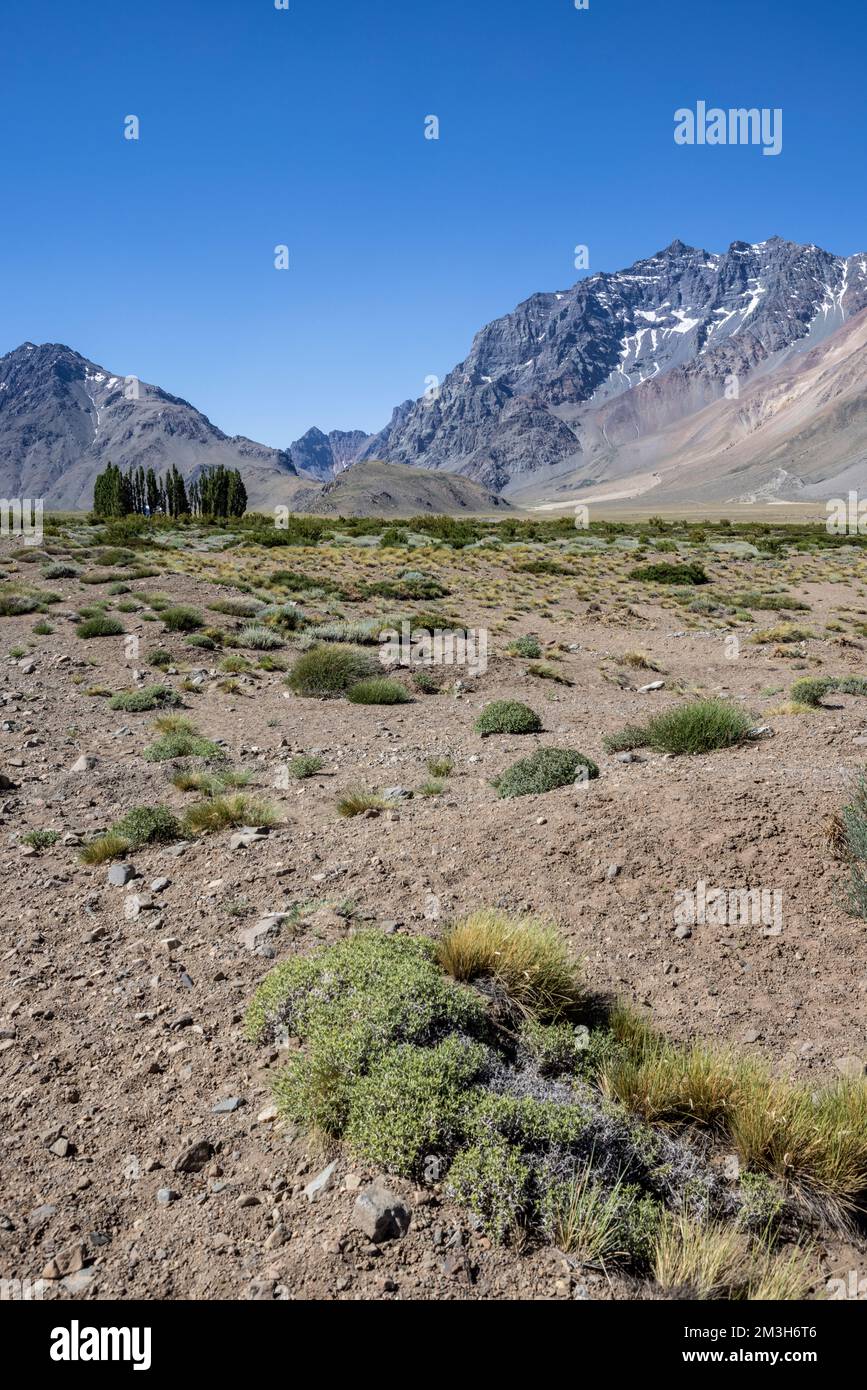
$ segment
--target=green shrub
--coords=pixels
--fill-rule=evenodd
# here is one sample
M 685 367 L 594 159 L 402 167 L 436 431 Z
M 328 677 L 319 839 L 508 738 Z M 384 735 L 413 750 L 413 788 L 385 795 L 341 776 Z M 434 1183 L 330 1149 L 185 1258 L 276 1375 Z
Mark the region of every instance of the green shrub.
M 411 697 L 405 687 L 396 681 L 383 677 L 372 677 L 351 686 L 346 692 L 346 699 L 354 704 L 373 705 L 392 705 L 411 702 Z
M 698 699 L 653 717 L 641 726 L 629 726 L 618 735 L 610 736 L 604 740 L 605 749 L 611 753 L 637 747 L 649 747 L 656 751 L 673 755 L 703 753 L 736 745 L 746 740 L 755 722 L 740 708 L 722 699 Z
M 536 660 L 542 656 L 542 648 L 538 638 L 532 635 L 522 635 L 515 639 L 508 647 L 509 654 Z
M 830 693 L 836 693 L 863 696 L 867 694 L 867 679 L 856 676 L 841 677 L 802 678 L 794 683 L 791 689 L 790 698 L 794 703 L 820 708 L 823 697 Z
M 586 780 L 598 777 L 599 771 L 597 765 L 583 754 L 570 750 L 546 747 L 539 749 L 529 757 L 515 763 L 493 782 L 501 799 L 547 792 L 576 782 L 579 778 Z
M 59 831 L 39 829 L 28 832 L 22 837 L 22 843 L 39 851 L 52 847 L 60 837 Z
M 693 563 L 678 564 L 662 563 L 652 563 L 647 565 L 635 567 L 629 573 L 629 578 L 640 581 L 675 585 L 702 585 L 710 581 L 701 564 Z
M 163 607 L 160 614 L 166 631 L 177 632 L 189 632 L 194 631 L 204 626 L 204 619 L 199 611 L 191 607 L 183 605 Z
M 527 734 L 541 732 L 542 723 L 538 715 L 526 705 L 517 701 L 498 700 L 488 704 L 474 724 L 474 730 L 484 738 L 496 734 Z
M 182 705 L 182 699 L 169 685 L 153 684 L 135 690 L 116 693 L 109 702 L 109 708 L 126 712 L 144 712 L 159 708 L 164 708 Z
M 263 651 L 282 648 L 285 644 L 277 632 L 259 623 L 246 625 L 238 634 L 238 641 L 241 646 Z
M 325 766 L 324 759 L 315 755 L 298 755 L 287 763 L 287 773 L 295 779 L 302 780 L 313 776 Z
M 324 644 L 312 648 L 299 657 L 287 678 L 286 683 L 297 695 L 310 697 L 325 698 L 338 696 L 367 677 L 374 674 L 376 667 L 372 659 L 365 653 L 332 645 Z
M 88 618 L 77 626 L 76 632 L 79 637 L 85 639 L 120 635 L 124 633 L 124 627 L 118 619 L 105 615 Z
M 71 579 L 79 576 L 80 571 L 75 565 L 59 562 L 46 565 L 42 572 L 45 578 L 50 580 L 63 579 Z
M 131 849 L 139 848 L 149 843 L 173 841 L 181 838 L 181 826 L 175 814 L 167 807 L 159 805 L 154 807 L 139 807 L 132 810 L 121 820 L 113 826 L 113 832 L 126 840 Z
M 0 593 L 0 616 L 19 616 L 28 614 L 38 611 L 40 607 L 39 600 L 32 595 L 27 595 L 8 593 Z

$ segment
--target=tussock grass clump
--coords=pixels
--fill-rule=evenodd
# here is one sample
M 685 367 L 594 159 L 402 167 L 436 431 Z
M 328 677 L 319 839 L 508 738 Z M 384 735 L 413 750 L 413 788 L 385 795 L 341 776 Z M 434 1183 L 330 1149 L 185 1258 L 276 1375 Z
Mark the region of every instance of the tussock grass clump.
M 757 1301 L 802 1300 L 807 1297 L 815 1277 L 810 1251 L 798 1247 L 782 1253 L 775 1253 L 767 1240 L 751 1238 L 736 1226 L 718 1222 L 698 1223 L 685 1214 L 663 1213 L 656 1239 L 653 1260 L 653 1276 L 661 1290 L 684 1299 L 720 1299 Z
M 293 692 L 301 696 L 320 698 L 333 698 L 344 694 L 349 688 L 375 673 L 376 667 L 372 659 L 367 653 L 335 645 L 323 644 L 312 648 L 299 657 L 286 679 L 286 683 Z
M 156 721 L 155 728 L 161 733 L 161 737 L 143 751 L 143 757 L 150 762 L 160 762 L 182 757 L 197 757 L 212 761 L 225 759 L 227 755 L 224 749 L 218 744 L 202 736 L 191 721 L 180 716 L 168 716 Z
M 491 703 L 486 707 L 474 724 L 474 730 L 484 738 L 496 734 L 528 734 L 542 731 L 542 722 L 538 715 L 526 705 L 517 701 L 498 700 Z
M 252 618 L 259 614 L 265 605 L 257 600 L 242 598 L 230 598 L 215 601 L 207 605 L 210 611 L 217 612 L 229 616 L 240 618 Z
M 454 766 L 453 759 L 447 755 L 435 755 L 428 758 L 426 762 L 426 767 L 431 776 L 438 779 L 448 777 L 453 770 Z
M 542 662 L 531 662 L 527 668 L 527 673 L 538 679 L 549 680 L 570 687 L 574 685 L 573 681 L 551 664 Z
M 257 621 L 266 622 L 285 631 L 295 631 L 304 626 L 307 620 L 304 611 L 293 603 L 268 604 L 257 613 Z
M 238 634 L 237 638 L 239 645 L 256 650 L 273 650 L 282 648 L 285 644 L 277 632 L 259 623 L 246 625 Z
M 109 708 L 126 712 L 146 712 L 154 709 L 182 705 L 182 699 L 169 685 L 153 684 L 136 690 L 115 693 L 109 702 Z
M 474 913 L 451 927 L 438 946 L 437 959 L 444 970 L 456 980 L 467 982 L 484 979 L 492 983 L 496 991 L 523 1013 L 547 1021 L 573 1016 L 586 1006 L 586 994 L 578 966 L 571 958 L 564 940 L 552 925 L 533 918 L 513 918 L 492 909 Z
M 86 639 L 122 635 L 124 631 L 123 624 L 116 618 L 106 615 L 96 615 L 88 618 L 76 626 L 76 632 L 79 638 Z
M 867 695 L 867 679 L 857 676 L 802 678 L 791 685 L 790 698 L 794 704 L 816 708 L 821 706 L 822 699 L 828 694 L 835 693 L 862 696 Z
M 166 631 L 175 632 L 192 632 L 204 626 L 206 622 L 199 610 L 185 605 L 166 606 L 161 610 L 160 615 Z
M 697 563 L 676 564 L 661 562 L 634 567 L 629 573 L 629 579 L 660 584 L 701 586 L 709 582 L 709 578 L 701 565 Z
M 754 635 L 752 640 L 756 643 L 776 642 L 785 644 L 801 642 L 813 638 L 815 634 L 810 630 L 791 623 L 783 623 L 770 628 L 758 631 Z
M 321 642 L 348 643 L 358 645 L 378 645 L 382 639 L 382 634 L 390 625 L 382 619 L 358 619 L 353 621 L 334 621 L 318 624 L 310 629 L 309 636 Z
M 273 807 L 267 802 L 241 794 L 231 796 L 214 796 L 204 802 L 191 806 L 186 812 L 183 819 L 184 830 L 195 835 L 215 833 L 223 829 L 244 826 L 267 828 L 277 823 L 277 814 Z
M 653 717 L 642 725 L 630 725 L 618 734 L 608 736 L 603 740 L 606 751 L 611 753 L 645 747 L 674 755 L 704 753 L 738 744 L 745 741 L 755 722 L 740 708 L 722 699 L 697 699 Z
M 366 705 L 391 705 L 409 703 L 412 697 L 403 685 L 396 681 L 385 677 L 372 677 L 351 686 L 346 692 L 346 698 L 350 703 Z
M 30 595 L 10 593 L 0 593 L 0 616 L 10 617 L 26 615 L 40 610 L 40 603 L 37 597 Z
M 378 811 L 386 808 L 386 803 L 380 794 L 362 789 L 351 789 L 342 795 L 337 802 L 337 813 L 343 818 L 351 818 L 367 811 Z
M 250 774 L 243 771 L 237 772 L 229 770 L 214 772 L 180 769 L 171 776 L 172 785 L 185 792 L 199 792 L 211 796 L 221 795 L 231 789 L 247 785 L 251 779 Z
M 841 1213 L 862 1204 L 867 1193 L 867 1083 L 861 1079 L 845 1079 L 819 1092 L 759 1075 L 737 1102 L 729 1128 L 743 1163 L 770 1173 L 790 1184 L 807 1201 Z
M 596 764 L 584 755 L 575 751 L 553 748 L 541 748 L 529 757 L 515 763 L 493 782 L 499 796 L 505 798 L 544 793 L 560 787 L 598 777 L 599 770 Z
M 130 848 L 129 842 L 121 835 L 112 832 L 108 832 L 89 843 L 83 848 L 80 855 L 82 862 L 90 866 L 95 866 L 122 857 Z

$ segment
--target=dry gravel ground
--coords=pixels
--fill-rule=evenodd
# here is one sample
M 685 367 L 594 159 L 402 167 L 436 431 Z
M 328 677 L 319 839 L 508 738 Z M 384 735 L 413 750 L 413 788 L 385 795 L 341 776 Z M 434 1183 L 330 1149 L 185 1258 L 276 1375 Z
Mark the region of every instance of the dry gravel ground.
M 329 1159 L 272 1120 L 268 1082 L 280 1057 L 245 1041 L 242 1014 L 271 961 L 249 952 L 241 934 L 265 914 L 296 909 L 274 940 L 277 960 L 372 921 L 389 931 L 424 931 L 482 904 L 550 916 L 558 920 L 594 985 L 645 1005 L 672 1038 L 706 1037 L 747 1047 L 796 1077 L 826 1080 L 867 1060 L 867 928 L 845 910 L 846 872 L 828 848 L 822 827 L 865 762 L 867 703 L 843 697 L 811 715 L 770 715 L 802 671 L 863 672 L 865 652 L 856 632 L 847 646 L 823 627 L 841 605 L 861 614 L 867 562 L 798 558 L 773 572 L 812 605 L 800 619 L 818 635 L 790 658 L 741 634 L 740 655 L 731 660 L 725 629 L 661 603 L 658 589 L 623 600 L 613 572 L 593 571 L 590 596 L 577 597 L 568 580 L 522 578 L 525 600 L 516 610 L 507 572 L 494 606 L 463 578 L 461 553 L 439 552 L 424 565 L 450 576 L 449 610 L 493 630 L 490 670 L 463 688 L 387 709 L 295 698 L 277 672 L 242 680 L 235 695 L 218 690 L 213 654 L 192 652 L 138 613 L 123 615 L 127 630 L 177 653 L 180 666 L 208 671 L 201 693 L 184 698 L 205 735 L 226 741 L 232 760 L 277 807 L 282 821 L 261 843 L 231 851 L 229 831 L 180 847 L 153 847 L 130 855 L 140 878 L 126 888 L 108 886 L 108 866 L 84 867 L 75 842 L 32 853 L 19 842 L 28 829 L 52 828 L 80 843 L 136 805 L 166 803 L 180 812 L 192 799 L 171 786 L 166 766 L 143 761 L 154 715 L 114 713 L 86 687 L 127 688 L 146 660 L 125 661 L 122 637 L 80 641 L 68 616 L 103 591 L 67 580 L 47 584 L 64 596 L 48 616 L 55 632 L 33 639 L 34 616 L 0 619 L 0 771 L 18 786 L 0 792 L 5 909 L 0 962 L 0 1278 L 37 1279 L 56 1256 L 47 1298 L 549 1298 L 629 1296 L 629 1288 L 569 1266 L 555 1250 L 496 1250 L 440 1192 L 392 1183 L 414 1209 L 408 1236 L 377 1247 L 352 1227 L 357 1188 L 375 1174 L 340 1156 L 333 1186 L 312 1203 L 303 1190 Z M 731 751 L 679 760 L 643 752 L 629 765 L 603 752 L 601 736 L 671 702 L 675 690 L 731 693 L 774 733 Z M 783 892 L 783 932 L 766 936 L 760 926 L 697 926 L 685 940 L 674 937 L 674 894 L 701 881 L 724 888 L 761 887 Z M 534 797 L 498 801 L 489 779 L 542 744 L 575 747 L 599 761 L 599 781 Z M 348 787 L 420 789 L 431 754 L 455 759 L 443 796 L 406 799 L 379 816 L 339 819 L 334 803 Z M 482 705 L 503 696 L 527 701 L 544 719 L 542 735 L 481 739 L 471 728 Z M 172 573 L 132 585 L 202 606 L 231 591 L 176 555 Z M 505 650 L 512 635 L 532 631 L 563 648 L 553 653 L 572 686 L 539 680 Z M 867 1267 L 863 1245 L 823 1240 L 816 1283 Z M 761 562 L 710 561 L 715 583 L 741 588 L 769 578 Z M 279 765 L 298 750 L 322 754 L 324 773 L 281 789 Z M 312 551 L 263 555 L 262 566 L 319 569 Z M 175 1172 L 174 1162 L 201 1139 L 214 1149 L 199 1172 Z M 662 675 L 617 664 L 616 657 L 638 646 L 662 668 Z M 151 894 L 154 905 L 129 918 L 124 903 L 131 892 Z M 14 645 L 32 646 L 33 668 L 8 654 Z M 87 772 L 69 770 L 83 753 L 97 760 Z M 661 679 L 666 689 L 639 694 L 638 686 Z M 36 581 L 34 564 L 11 577 Z

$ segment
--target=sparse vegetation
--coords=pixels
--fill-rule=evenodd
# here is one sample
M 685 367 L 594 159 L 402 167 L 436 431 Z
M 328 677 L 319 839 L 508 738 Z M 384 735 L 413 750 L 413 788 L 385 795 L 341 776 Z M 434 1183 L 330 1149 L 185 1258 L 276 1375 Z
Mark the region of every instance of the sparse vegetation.
M 672 755 L 697 754 L 734 746 L 744 741 L 755 724 L 745 711 L 722 699 L 697 699 L 651 718 L 643 725 L 628 726 L 618 734 L 610 735 L 604 739 L 605 750 L 612 753 L 645 747 Z
M 579 781 L 584 782 L 599 776 L 598 766 L 583 754 L 570 750 L 546 747 L 539 749 L 529 757 L 516 762 L 493 782 L 500 797 L 505 798 L 544 793 Z
M 540 732 L 542 728 L 542 723 L 538 715 L 526 705 L 517 701 L 498 700 L 493 702 L 486 707 L 474 724 L 475 731 L 483 737 L 499 734 L 526 734 Z

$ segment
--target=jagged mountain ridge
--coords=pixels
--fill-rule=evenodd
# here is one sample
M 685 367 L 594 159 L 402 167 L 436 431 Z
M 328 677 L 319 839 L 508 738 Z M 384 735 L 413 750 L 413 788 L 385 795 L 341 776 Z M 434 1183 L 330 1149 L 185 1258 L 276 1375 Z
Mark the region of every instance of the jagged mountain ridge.
M 361 456 L 462 473 L 506 495 L 557 480 L 557 474 L 588 469 L 599 479 L 618 474 L 618 451 L 625 437 L 661 430 L 723 396 L 727 380 L 745 381 L 824 341 L 867 305 L 867 254 L 840 258 L 814 245 L 803 246 L 774 237 L 760 243 L 733 242 L 725 254 L 710 253 L 675 241 L 663 251 L 618 273 L 598 273 L 561 292 L 534 295 L 511 313 L 487 325 L 475 337 L 468 357 L 447 376 L 437 396 L 400 407 L 389 426 L 366 445 Z
M 242 436 L 228 437 L 188 402 L 150 384 L 112 374 L 63 344 L 25 344 L 0 358 L 0 475 L 5 496 L 43 497 L 51 507 L 86 508 L 92 501 L 94 477 L 111 461 L 122 468 L 144 466 L 161 473 L 173 463 L 188 481 L 197 476 L 203 468 L 220 464 L 242 470 L 252 505 L 271 504 L 271 497 L 299 480 L 289 452 L 266 447 Z

